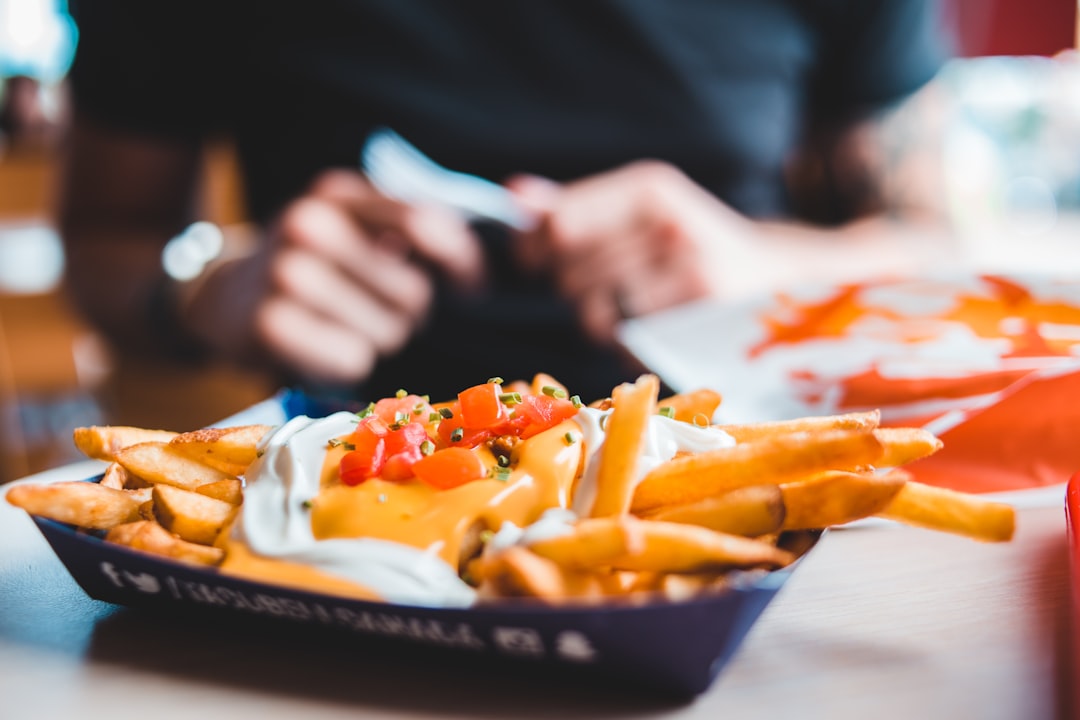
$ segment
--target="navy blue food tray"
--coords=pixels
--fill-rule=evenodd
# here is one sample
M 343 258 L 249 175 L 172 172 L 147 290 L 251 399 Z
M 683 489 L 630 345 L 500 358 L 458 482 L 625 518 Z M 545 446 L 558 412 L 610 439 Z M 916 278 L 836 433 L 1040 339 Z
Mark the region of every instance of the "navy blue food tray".
M 190 565 L 113 544 L 68 525 L 34 516 L 33 520 L 76 582 L 93 598 L 116 604 L 169 611 L 200 610 L 253 617 L 299 626 L 315 626 L 368 638 L 450 650 L 476 657 L 521 660 L 525 666 L 540 664 L 571 669 L 575 674 L 594 673 L 637 687 L 686 696 L 697 695 L 709 687 L 757 619 L 799 563 L 765 574 L 747 574 L 724 590 L 682 602 L 659 598 L 646 601 L 548 605 L 522 599 L 491 602 L 464 609 L 402 606 L 310 592 L 237 578 L 207 567 Z M 290 392 L 277 398 L 288 415 L 321 413 L 328 408 L 303 404 L 303 396 Z M 821 535 L 813 532 L 805 538 L 809 551 Z

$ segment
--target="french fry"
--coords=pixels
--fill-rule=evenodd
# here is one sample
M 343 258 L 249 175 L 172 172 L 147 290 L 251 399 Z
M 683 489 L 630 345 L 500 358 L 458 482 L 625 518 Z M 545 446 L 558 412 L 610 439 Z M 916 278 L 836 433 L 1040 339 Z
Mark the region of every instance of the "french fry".
M 571 533 L 540 540 L 529 545 L 529 549 L 535 554 L 553 561 L 563 567 L 579 569 L 609 566 L 614 558 L 639 551 L 641 547 L 641 538 L 638 529 L 640 524 L 625 516 L 585 519 L 576 523 Z
M 118 453 L 124 448 L 144 442 L 168 442 L 178 433 L 162 430 L 155 430 L 126 426 L 90 426 L 76 428 L 73 432 L 73 439 L 77 449 L 88 457 L 108 461 L 115 461 Z
M 685 505 L 667 506 L 647 515 L 647 519 L 698 525 L 729 534 L 753 537 L 775 532 L 780 529 L 785 517 L 785 506 L 780 487 L 773 485 L 752 485 L 718 495 L 705 498 Z
M 222 480 L 201 485 L 195 488 L 196 493 L 220 500 L 235 506 L 240 505 L 243 499 L 243 484 L 239 479 L 233 478 L 227 478 Z
M 117 453 L 117 460 L 129 473 L 155 484 L 164 484 L 191 490 L 203 485 L 232 477 L 228 474 L 185 456 L 174 448 L 164 442 L 146 442 L 127 447 Z
M 779 487 L 786 514 L 781 528 L 785 530 L 817 529 L 843 524 L 881 512 L 906 483 L 906 474 L 896 473 L 881 475 L 840 471 L 829 471 L 805 481 L 784 484 Z
M 884 448 L 882 456 L 876 463 L 881 467 L 897 467 L 931 455 L 943 447 L 942 441 L 928 431 L 920 428 L 880 428 L 874 430 L 874 434 L 881 442 Z
M 715 426 L 729 434 L 741 443 L 795 433 L 813 433 L 831 430 L 872 430 L 878 427 L 880 420 L 880 411 L 875 410 L 867 412 L 799 418 L 788 420 L 741 424 L 728 424 Z
M 679 523 L 638 520 L 641 536 L 640 550 L 626 554 L 612 561 L 612 566 L 618 569 L 672 573 L 685 573 L 735 568 L 766 567 L 776 568 L 788 565 L 795 559 L 794 555 L 771 544 L 748 538 L 716 532 L 703 527 Z
M 106 541 L 189 563 L 205 565 L 219 565 L 224 557 L 224 551 L 219 548 L 188 542 L 171 533 L 156 522 L 149 520 L 142 520 L 113 527 L 106 535 Z
M 907 482 L 878 516 L 899 522 L 929 529 L 953 533 L 988 542 L 1010 541 L 1015 531 L 1015 511 L 1012 506 L 943 488 L 934 487 L 915 482 Z
M 676 420 L 693 423 L 697 418 L 704 418 L 706 423 L 711 423 L 712 418 L 722 401 L 720 393 L 710 389 L 700 389 L 678 394 L 660 400 L 657 404 L 659 408 L 670 408 Z
M 609 592 L 601 577 L 595 573 L 565 567 L 556 562 L 535 554 L 523 547 L 511 547 L 492 556 L 479 559 L 470 564 L 470 574 L 479 582 L 482 595 L 501 597 L 530 597 L 550 601 L 558 601 L 570 598 L 581 599 L 599 599 Z
M 624 383 L 614 389 L 612 399 L 614 404 L 606 422 L 606 438 L 598 453 L 599 465 L 596 478 L 596 497 L 590 512 L 591 517 L 599 517 L 625 514 L 629 508 L 633 496 L 639 458 L 645 442 L 649 419 L 655 412 L 660 380 L 654 375 L 643 375 L 634 384 Z
M 872 431 L 829 430 L 820 432 L 800 432 L 764 438 L 722 449 L 678 457 L 653 469 L 636 488 L 630 510 L 637 514 L 646 514 L 661 507 L 693 502 L 731 490 L 755 484 L 780 484 L 803 478 L 831 469 L 850 470 L 874 464 L 882 452 L 881 444 Z
M 129 475 L 125 469 L 118 463 L 112 462 L 107 467 L 99 484 L 105 487 L 116 489 L 123 489 L 126 485 L 129 479 Z
M 235 515 L 237 507 L 222 500 L 163 484 L 159 484 L 153 488 L 153 510 L 155 518 L 163 527 L 187 541 L 205 545 L 212 545 L 220 533 L 231 521 Z
M 125 491 L 89 482 L 66 482 L 40 485 L 17 485 L 9 490 L 6 496 L 10 503 L 32 514 L 90 529 L 106 529 L 138 519 L 140 501 Z
M 256 459 L 258 442 L 271 428 L 266 425 L 249 425 L 243 426 L 220 428 L 207 428 L 178 435 L 169 440 L 169 445 L 184 455 L 231 475 L 242 475 L 250 464 Z

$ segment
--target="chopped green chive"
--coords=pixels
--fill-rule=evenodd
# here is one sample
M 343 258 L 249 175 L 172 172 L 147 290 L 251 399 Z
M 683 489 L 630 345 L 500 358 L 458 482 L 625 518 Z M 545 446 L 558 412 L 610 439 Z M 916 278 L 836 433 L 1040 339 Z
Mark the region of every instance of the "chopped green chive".
M 575 434 L 569 431 L 564 434 L 563 438 L 565 442 L 568 446 L 573 444 L 578 440 Z
M 408 412 L 400 411 L 395 412 L 394 421 L 395 424 L 406 424 L 410 421 L 410 416 Z
M 339 438 L 333 438 L 328 441 L 328 447 L 332 448 L 341 447 L 349 451 L 352 451 L 356 449 L 354 444 L 343 440 Z
M 463 427 L 458 427 L 453 430 L 451 434 L 451 442 L 460 442 L 463 438 L 463 434 L 464 430 Z
M 499 467 L 491 467 L 488 473 L 489 478 L 502 482 L 507 482 L 510 478 L 511 472 L 509 468 Z
M 431 455 L 435 451 L 435 447 L 434 443 L 429 440 L 424 440 L 419 447 L 422 455 L 426 456 Z
M 361 419 L 368 417 L 374 412 L 375 408 L 375 402 L 370 402 L 366 408 L 356 414 Z
M 504 383 L 504 379 L 500 377 L 496 376 L 488 379 L 486 383 L 493 384 L 498 384 L 500 385 Z
M 675 418 L 675 409 L 670 406 L 663 406 L 658 408 L 658 414 L 668 418 Z
M 570 400 L 574 407 L 579 409 L 585 406 L 581 399 L 580 396 L 575 394 L 570 397 Z
M 430 412 L 428 418 L 428 422 L 436 422 L 442 419 L 442 415 L 437 412 Z
M 446 419 L 450 419 L 454 417 L 452 410 L 449 408 L 444 407 L 438 411 L 442 418 Z
M 499 395 L 499 400 L 504 404 L 508 406 L 516 405 L 522 403 L 522 395 L 518 392 L 511 392 L 507 393 L 503 393 Z
M 509 467 L 510 463 L 509 458 L 505 455 L 501 454 L 497 456 L 496 460 L 499 467 Z
M 556 398 L 566 398 L 567 394 L 565 390 L 554 386 L 546 385 L 542 387 L 541 392 L 545 395 Z
M 398 399 L 404 399 L 408 394 L 405 389 L 398 389 L 395 393 L 395 397 Z

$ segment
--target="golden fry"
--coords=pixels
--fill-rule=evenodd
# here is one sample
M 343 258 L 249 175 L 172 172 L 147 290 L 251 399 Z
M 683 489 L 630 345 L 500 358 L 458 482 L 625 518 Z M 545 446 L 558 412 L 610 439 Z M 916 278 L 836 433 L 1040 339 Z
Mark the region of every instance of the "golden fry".
M 242 475 L 257 456 L 256 445 L 271 428 L 265 425 L 248 425 L 225 428 L 209 428 L 177 435 L 170 440 L 169 445 L 184 455 L 231 475 Z
M 641 539 L 641 549 L 612 560 L 612 566 L 618 569 L 670 573 L 685 573 L 736 568 L 765 567 L 784 567 L 795 559 L 794 555 L 771 544 L 748 538 L 720 533 L 698 526 L 679 523 L 639 520 Z
M 600 517 L 625 514 L 630 506 L 636 480 L 639 457 L 646 440 L 646 432 L 650 417 L 656 412 L 656 404 L 659 388 L 659 379 L 654 375 L 642 375 L 635 384 L 624 383 L 613 390 L 613 407 L 606 423 L 606 438 L 598 453 L 599 465 L 596 478 L 596 497 L 590 513 L 592 517 Z
M 171 533 L 156 522 L 149 520 L 141 520 L 112 528 L 105 536 L 106 541 L 186 562 L 205 565 L 219 565 L 224 557 L 224 551 L 219 548 L 188 542 Z
M 882 452 L 881 444 L 872 431 L 829 430 L 815 433 L 802 432 L 776 436 L 739 444 L 733 447 L 678 457 L 653 469 L 636 488 L 630 510 L 638 514 L 645 514 L 664 506 L 690 503 L 741 487 L 758 484 L 781 484 L 831 469 L 850 470 L 874 464 Z
M 570 533 L 549 538 L 532 543 L 528 548 L 535 554 L 553 561 L 564 567 L 581 569 L 609 566 L 613 559 L 640 550 L 641 539 L 637 529 L 639 525 L 627 516 L 585 519 L 578 522 Z
M 877 428 L 880 422 L 880 411 L 875 410 L 870 412 L 852 413 L 828 416 L 808 417 L 788 420 L 743 424 L 729 424 L 716 426 L 729 434 L 741 443 L 801 432 L 821 432 L 831 430 L 871 430 Z
M 711 389 L 700 389 L 689 392 L 672 395 L 657 402 L 659 408 L 671 408 L 675 420 L 693 423 L 699 417 L 705 418 L 708 424 L 723 400 L 721 394 Z
M 123 449 L 117 455 L 117 460 L 129 473 L 155 484 L 164 484 L 192 490 L 202 485 L 233 477 L 228 474 L 187 457 L 168 444 L 159 442 L 148 442 L 134 445 Z
M 942 441 L 928 431 L 918 428 L 880 428 L 873 431 L 875 435 L 881 442 L 884 449 L 883 454 L 876 464 L 881 467 L 897 467 L 931 455 L 943 447 Z
M 212 545 L 224 528 L 231 522 L 237 510 L 236 506 L 214 498 L 167 485 L 161 484 L 153 488 L 153 510 L 155 518 L 163 527 L 187 541 L 205 545 Z
M 123 489 L 128 483 L 129 475 L 125 469 L 116 462 L 112 462 L 106 469 L 99 483 L 100 485 L 114 489 Z
M 991 501 L 968 494 L 908 481 L 878 516 L 919 527 L 953 533 L 988 542 L 1010 541 L 1015 531 L 1015 511 L 1011 505 Z
M 602 577 L 596 573 L 565 567 L 551 560 L 537 555 L 522 547 L 511 547 L 492 556 L 479 559 L 470 564 L 470 575 L 480 583 L 480 591 L 482 595 L 498 597 L 529 597 L 552 601 L 569 599 L 599 599 L 608 592 Z
M 818 529 L 843 524 L 875 514 L 883 510 L 905 484 L 907 475 L 899 473 L 880 475 L 839 471 L 830 471 L 805 481 L 783 484 L 780 488 L 786 513 L 782 526 L 784 530 Z
M 73 432 L 73 440 L 78 450 L 90 458 L 110 461 L 114 461 L 121 450 L 129 446 L 145 442 L 167 442 L 177 435 L 173 431 L 155 430 L 124 426 L 90 426 L 76 428 Z
M 106 529 L 138 519 L 140 501 L 125 491 L 89 482 L 66 482 L 42 485 L 17 485 L 11 488 L 6 495 L 8 502 L 32 514 L 90 529 Z
M 697 525 L 729 534 L 753 537 L 775 532 L 780 529 L 785 517 L 785 507 L 780 488 L 775 485 L 752 485 L 683 505 L 666 506 L 648 515 L 648 519 Z
M 243 484 L 239 479 L 233 478 L 225 479 L 199 486 L 194 490 L 199 494 L 203 495 L 223 501 L 235 506 L 241 504 L 243 499 Z

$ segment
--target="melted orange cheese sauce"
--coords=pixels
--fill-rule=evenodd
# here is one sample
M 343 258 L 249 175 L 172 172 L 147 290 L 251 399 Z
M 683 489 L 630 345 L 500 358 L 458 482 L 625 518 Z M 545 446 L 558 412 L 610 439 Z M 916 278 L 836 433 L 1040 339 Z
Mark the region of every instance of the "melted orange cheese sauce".
M 317 541 L 335 538 L 373 538 L 397 542 L 434 553 L 456 569 L 467 537 L 478 530 L 498 530 L 506 520 L 520 526 L 531 524 L 547 509 L 568 507 L 573 487 L 583 463 L 585 448 L 578 425 L 572 419 L 520 443 L 515 450 L 509 480 L 481 479 L 447 490 L 438 490 L 417 480 L 398 483 L 375 478 L 353 487 L 338 482 L 338 465 L 344 449 L 329 449 L 324 461 L 320 494 L 312 501 L 311 514 L 312 531 Z M 301 564 L 255 556 L 240 542 L 228 540 L 222 571 L 249 578 L 351 597 L 372 598 L 375 592 Z M 489 467 L 495 460 L 486 448 L 478 448 Z M 568 444 L 565 437 L 571 430 L 578 441 Z

